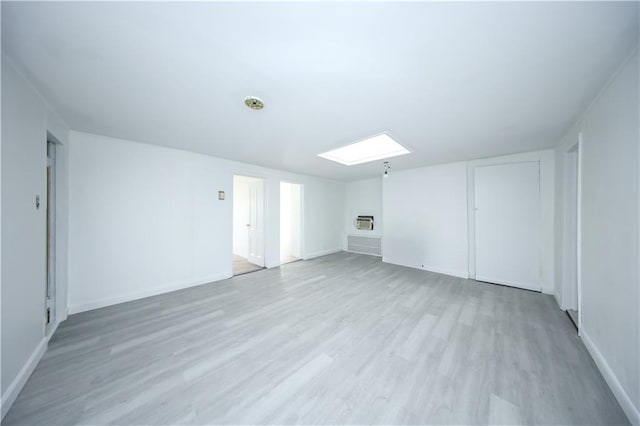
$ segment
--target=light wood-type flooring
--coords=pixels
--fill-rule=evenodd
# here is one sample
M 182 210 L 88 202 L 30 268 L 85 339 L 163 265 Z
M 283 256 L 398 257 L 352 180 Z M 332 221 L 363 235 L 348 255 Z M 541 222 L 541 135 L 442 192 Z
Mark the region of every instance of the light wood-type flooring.
M 343 252 L 179 291 L 70 316 L 57 330 L 45 355 L 4 420 L 3 424 L 92 424 L 416 424 L 626 424 L 626 418 L 576 333 L 573 325 L 551 296 L 382 263 L 379 258 Z

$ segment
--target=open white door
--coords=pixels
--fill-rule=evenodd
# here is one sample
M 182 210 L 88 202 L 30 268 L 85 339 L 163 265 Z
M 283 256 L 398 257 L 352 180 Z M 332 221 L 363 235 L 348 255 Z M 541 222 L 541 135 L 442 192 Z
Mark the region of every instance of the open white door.
M 264 187 L 262 179 L 252 179 L 249 184 L 249 211 L 250 209 L 248 228 L 249 226 L 249 241 L 248 245 L 249 249 L 248 258 L 250 262 L 263 267 L 265 266 L 264 255 Z
M 477 167 L 475 171 L 475 227 L 476 259 L 476 280 L 512 286 L 532 290 L 541 291 L 540 262 L 540 211 L 539 188 L 539 161 Z

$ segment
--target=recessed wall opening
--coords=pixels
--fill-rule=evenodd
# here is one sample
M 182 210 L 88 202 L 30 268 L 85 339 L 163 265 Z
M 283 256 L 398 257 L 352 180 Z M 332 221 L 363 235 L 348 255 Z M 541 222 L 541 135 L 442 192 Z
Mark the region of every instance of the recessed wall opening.
M 46 259 L 45 308 L 44 313 L 47 336 L 50 332 L 52 327 L 55 322 L 56 288 L 56 283 L 55 279 L 56 273 L 56 190 L 56 146 L 54 142 L 47 141 L 46 193 Z
M 541 264 L 540 257 L 540 168 L 539 161 L 525 161 L 501 164 L 487 165 L 475 168 L 474 173 L 475 264 L 475 280 L 538 291 L 542 290 L 540 275 Z
M 233 181 L 233 276 L 257 271 L 264 268 L 265 264 L 264 253 L 264 183 L 263 179 L 244 176 L 234 176 Z
M 280 184 L 280 263 L 283 264 L 302 259 L 302 185 L 297 184 L 282 182 Z
M 564 224 L 563 247 L 563 277 L 562 275 L 563 288 L 562 303 L 567 313 L 577 328 L 579 328 L 579 293 L 578 270 L 578 143 L 567 151 L 564 156 Z

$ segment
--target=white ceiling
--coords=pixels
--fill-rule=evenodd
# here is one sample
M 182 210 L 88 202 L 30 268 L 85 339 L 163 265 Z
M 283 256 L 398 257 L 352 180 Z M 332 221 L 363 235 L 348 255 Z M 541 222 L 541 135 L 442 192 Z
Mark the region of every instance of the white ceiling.
M 638 42 L 638 2 L 618 3 L 233 3 L 10 3 L 2 1 L 2 49 L 25 71 L 72 129 L 185 149 L 285 170 L 345 180 L 382 174 L 382 161 L 348 167 L 317 157 L 318 153 L 386 131 L 414 153 L 391 160 L 392 170 L 552 147 Z M 265 100 L 264 111 L 252 111 L 242 103 L 249 94 Z

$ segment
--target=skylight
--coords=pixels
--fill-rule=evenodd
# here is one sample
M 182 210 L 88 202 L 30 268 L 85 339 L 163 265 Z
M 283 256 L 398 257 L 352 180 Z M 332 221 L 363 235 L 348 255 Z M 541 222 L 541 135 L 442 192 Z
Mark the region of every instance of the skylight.
M 323 158 L 349 166 L 378 160 L 393 157 L 410 153 L 411 152 L 385 133 L 379 135 L 339 148 L 318 155 Z

